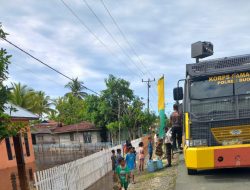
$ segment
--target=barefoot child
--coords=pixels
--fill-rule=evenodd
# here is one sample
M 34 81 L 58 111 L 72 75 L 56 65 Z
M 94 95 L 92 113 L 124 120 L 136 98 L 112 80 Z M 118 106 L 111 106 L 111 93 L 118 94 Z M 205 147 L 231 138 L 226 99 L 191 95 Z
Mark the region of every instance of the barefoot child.
M 130 176 L 132 180 L 133 185 L 135 183 L 134 178 L 134 174 L 136 159 L 134 152 L 132 147 L 129 147 L 129 151 L 127 155 L 126 156 L 126 164 L 130 171 Z
M 153 145 L 152 138 L 150 137 L 148 137 L 148 148 L 149 160 L 152 160 L 153 150 Z
M 140 142 L 139 145 L 139 172 L 142 173 L 140 172 L 144 171 L 144 161 L 145 157 L 144 152 L 144 147 L 143 149 L 144 145 L 143 142 Z
M 167 130 L 165 137 L 166 152 L 168 164 L 167 163 L 166 167 L 171 167 L 172 151 L 172 146 L 173 142 L 172 137 L 172 128 L 166 128 L 166 132 Z
M 128 166 L 127 168 L 126 163 L 124 159 L 125 158 L 120 158 L 119 163 L 119 164 L 116 169 L 116 173 L 120 183 L 120 189 L 118 190 L 122 190 L 123 186 L 125 190 L 129 189 L 128 188 L 129 180 L 129 176 L 130 172 Z
M 115 171 L 117 163 L 116 165 L 116 159 L 115 150 L 110 151 L 112 152 L 111 159 L 112 163 L 112 167 L 113 175 L 115 175 Z
M 163 139 L 159 139 L 157 144 L 155 153 L 159 160 L 161 160 L 163 155 L 162 144 L 163 146 Z

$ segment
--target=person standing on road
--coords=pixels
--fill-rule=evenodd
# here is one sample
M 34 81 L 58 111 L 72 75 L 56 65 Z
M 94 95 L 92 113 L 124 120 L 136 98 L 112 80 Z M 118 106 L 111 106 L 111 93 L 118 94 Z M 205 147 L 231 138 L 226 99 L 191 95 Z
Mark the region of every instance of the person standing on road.
M 128 168 L 130 171 L 130 176 L 132 180 L 132 184 L 133 184 L 135 183 L 134 176 L 135 167 L 136 159 L 134 152 L 132 147 L 129 147 L 129 151 L 126 156 L 126 164 Z
M 172 128 L 167 128 L 166 126 L 165 131 L 166 131 L 165 138 L 166 154 L 167 159 L 168 163 L 166 166 L 167 167 L 171 167 L 172 151 L 172 142 L 173 144 L 172 137 Z
M 139 145 L 139 173 L 143 172 L 144 170 L 144 163 L 145 157 L 144 150 L 144 146 L 143 142 L 140 142 Z
M 182 149 L 181 145 L 182 143 L 182 120 L 181 115 L 178 110 L 178 105 L 176 104 L 174 104 L 173 108 L 174 110 L 171 115 L 170 118 L 170 123 L 172 127 L 172 131 L 173 145 L 173 150 L 177 150 L 176 141 L 178 141 L 178 147 L 181 151 Z
M 119 164 L 119 160 L 122 160 L 120 159 L 124 157 L 122 157 L 121 149 L 117 149 L 116 162 L 116 166 L 120 165 Z
M 153 150 L 153 145 L 152 138 L 150 137 L 148 137 L 148 150 L 149 156 L 149 160 L 152 160 Z
M 156 147 L 155 153 L 158 159 L 161 160 L 162 160 L 163 152 L 162 146 L 163 144 L 163 139 L 159 139 Z
M 117 161 L 115 153 L 115 150 L 110 151 L 112 152 L 111 159 L 112 163 L 112 167 L 113 175 L 115 175 L 115 170 L 117 165 Z
M 128 166 L 127 168 L 126 163 L 124 159 L 125 158 L 120 158 L 119 160 L 119 164 L 117 168 L 116 169 L 116 173 L 119 180 L 120 185 L 119 190 L 122 190 L 123 186 L 125 190 L 129 189 L 128 188 L 129 182 L 129 176 L 130 172 Z

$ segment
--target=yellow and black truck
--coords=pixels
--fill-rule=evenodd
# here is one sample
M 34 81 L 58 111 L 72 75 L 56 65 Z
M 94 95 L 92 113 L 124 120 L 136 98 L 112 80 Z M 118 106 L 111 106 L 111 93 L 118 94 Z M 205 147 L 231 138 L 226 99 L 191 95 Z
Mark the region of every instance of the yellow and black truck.
M 178 87 L 174 89 L 174 100 L 182 100 L 183 110 L 183 116 L 184 156 L 188 174 L 193 176 L 197 171 L 202 170 L 222 168 L 250 167 L 250 55 L 243 55 L 241 56 L 228 57 L 217 59 L 204 61 L 186 65 L 186 75 L 184 88 Z

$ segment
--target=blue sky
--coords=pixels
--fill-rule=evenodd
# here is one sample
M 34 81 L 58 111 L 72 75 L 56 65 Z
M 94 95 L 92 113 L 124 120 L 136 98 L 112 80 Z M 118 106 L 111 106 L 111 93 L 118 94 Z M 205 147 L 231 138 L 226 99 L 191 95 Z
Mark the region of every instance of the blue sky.
M 123 78 L 129 81 L 134 92 L 146 101 L 147 95 L 146 84 L 140 80 L 155 77 L 156 80 L 165 74 L 166 110 L 167 114 L 171 109 L 173 101 L 172 96 L 172 90 L 176 85 L 177 80 L 185 76 L 185 64 L 195 62 L 190 57 L 190 44 L 197 41 L 211 41 L 214 45 L 214 58 L 249 53 L 250 35 L 250 1 L 238 0 L 212 0 L 208 1 L 188 0 L 104 0 L 106 5 L 142 61 L 142 64 L 121 35 L 104 8 L 100 0 L 86 0 L 118 42 L 122 49 L 115 43 L 89 10 L 83 0 L 64 0 L 75 12 L 79 17 L 104 43 L 108 50 L 87 30 L 79 22 L 65 7 L 60 0 L 45 0 L 41 1 L 25 0 L 6 1 L 1 0 L 0 13 L 0 21 L 3 25 L 5 31 L 9 33 L 8 39 L 57 69 L 73 78 L 77 77 L 84 82 L 86 86 L 96 91 L 104 90 L 104 80 L 110 74 Z M 43 90 L 53 98 L 64 95 L 67 91 L 63 86 L 69 81 L 55 73 L 4 42 L 0 40 L 0 45 L 8 50 L 13 56 L 10 68 L 10 77 L 8 82 L 20 82 L 38 90 Z M 157 112 L 157 98 L 156 83 L 153 83 L 150 91 L 151 109 Z M 131 57 L 126 56 L 124 52 Z

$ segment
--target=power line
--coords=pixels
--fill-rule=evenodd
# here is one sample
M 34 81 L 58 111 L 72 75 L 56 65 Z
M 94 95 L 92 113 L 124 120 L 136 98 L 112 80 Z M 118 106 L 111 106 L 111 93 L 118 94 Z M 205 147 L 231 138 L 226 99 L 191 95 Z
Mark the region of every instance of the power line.
M 69 11 L 79 22 L 86 30 L 87 28 L 87 31 L 91 33 L 96 40 L 103 46 L 104 46 L 106 50 L 107 49 L 110 54 L 116 58 L 126 66 L 128 70 L 134 74 L 136 77 L 137 75 L 138 74 L 134 72 L 126 63 L 127 62 L 122 61 L 117 55 L 113 53 L 109 47 L 92 31 L 85 23 L 75 12 L 64 0 L 61 0 L 62 3 Z
M 119 25 L 118 24 L 112 15 L 108 8 L 105 4 L 103 0 L 100 0 L 103 6 L 109 15 L 112 21 L 119 31 L 121 35 L 126 42 L 128 44 L 132 51 L 135 55 L 139 61 L 148 73 L 153 77 L 154 77 L 150 71 L 148 70 L 140 57 L 136 51 L 134 47 L 129 41 Z
M 128 58 L 131 62 L 132 63 L 136 66 L 137 70 L 138 68 L 142 74 L 142 76 L 146 74 L 142 71 L 142 70 L 134 61 L 124 49 L 116 39 L 106 26 L 98 16 L 88 3 L 87 0 L 83 0 L 83 1 L 87 7 L 95 17 L 100 24 L 101 24 L 104 29 L 112 39 L 115 43 L 122 51 L 127 58 L 128 56 Z
M 4 41 L 8 42 L 8 43 L 21 51 L 32 58 L 33 59 L 37 61 L 47 67 L 59 74 L 68 79 L 71 81 L 73 81 L 73 79 L 68 76 L 64 74 L 58 70 L 54 68 L 42 61 L 31 54 L 20 47 L 16 45 L 10 41 L 5 38 L 1 37 Z M 83 85 L 81 86 L 83 87 L 87 90 L 96 94 L 99 95 L 99 93 L 95 92 L 95 91 Z
M 126 63 L 127 62 L 122 61 L 118 56 L 117 58 L 117 55 L 113 53 L 107 45 L 94 33 L 80 17 L 75 12 L 64 0 L 61 0 L 61 2 L 69 11 L 79 22 L 86 30 L 87 28 L 87 31 L 91 33 L 96 40 L 108 50 L 111 55 L 112 55 L 125 65 L 130 72 L 132 73 L 137 77 L 138 77 L 137 73 L 136 73 L 131 69 L 130 68 Z
M 136 51 L 135 50 L 135 49 L 129 41 L 119 25 L 118 24 L 112 15 L 108 8 L 105 4 L 103 0 L 100 0 L 103 6 L 109 15 L 111 19 L 117 28 L 124 39 L 131 49 L 132 51 L 136 56 L 142 65 L 143 67 L 144 65 L 145 70 L 147 70 L 146 66 L 144 64 L 141 59 L 138 55 Z M 105 28 L 106 28 L 102 21 L 99 18 L 91 8 L 88 4 L 86 0 L 83 0 L 88 7 L 91 11 L 96 17 L 103 26 Z M 155 94 L 157 97 L 157 95 L 154 90 L 152 95 L 151 91 L 150 93 L 155 99 Z M 153 78 L 154 78 L 152 74 L 148 71 L 149 75 L 150 73 Z
M 33 75 L 34 76 L 42 80 L 43 79 L 45 78 L 43 78 L 38 75 L 37 75 L 31 70 L 22 66 L 17 64 L 12 64 L 15 66 L 21 68 L 21 69 L 26 71 Z M 56 83 L 56 84 L 61 86 L 63 84 L 61 84 L 55 80 L 53 80 L 49 78 L 46 79 L 52 82 Z

